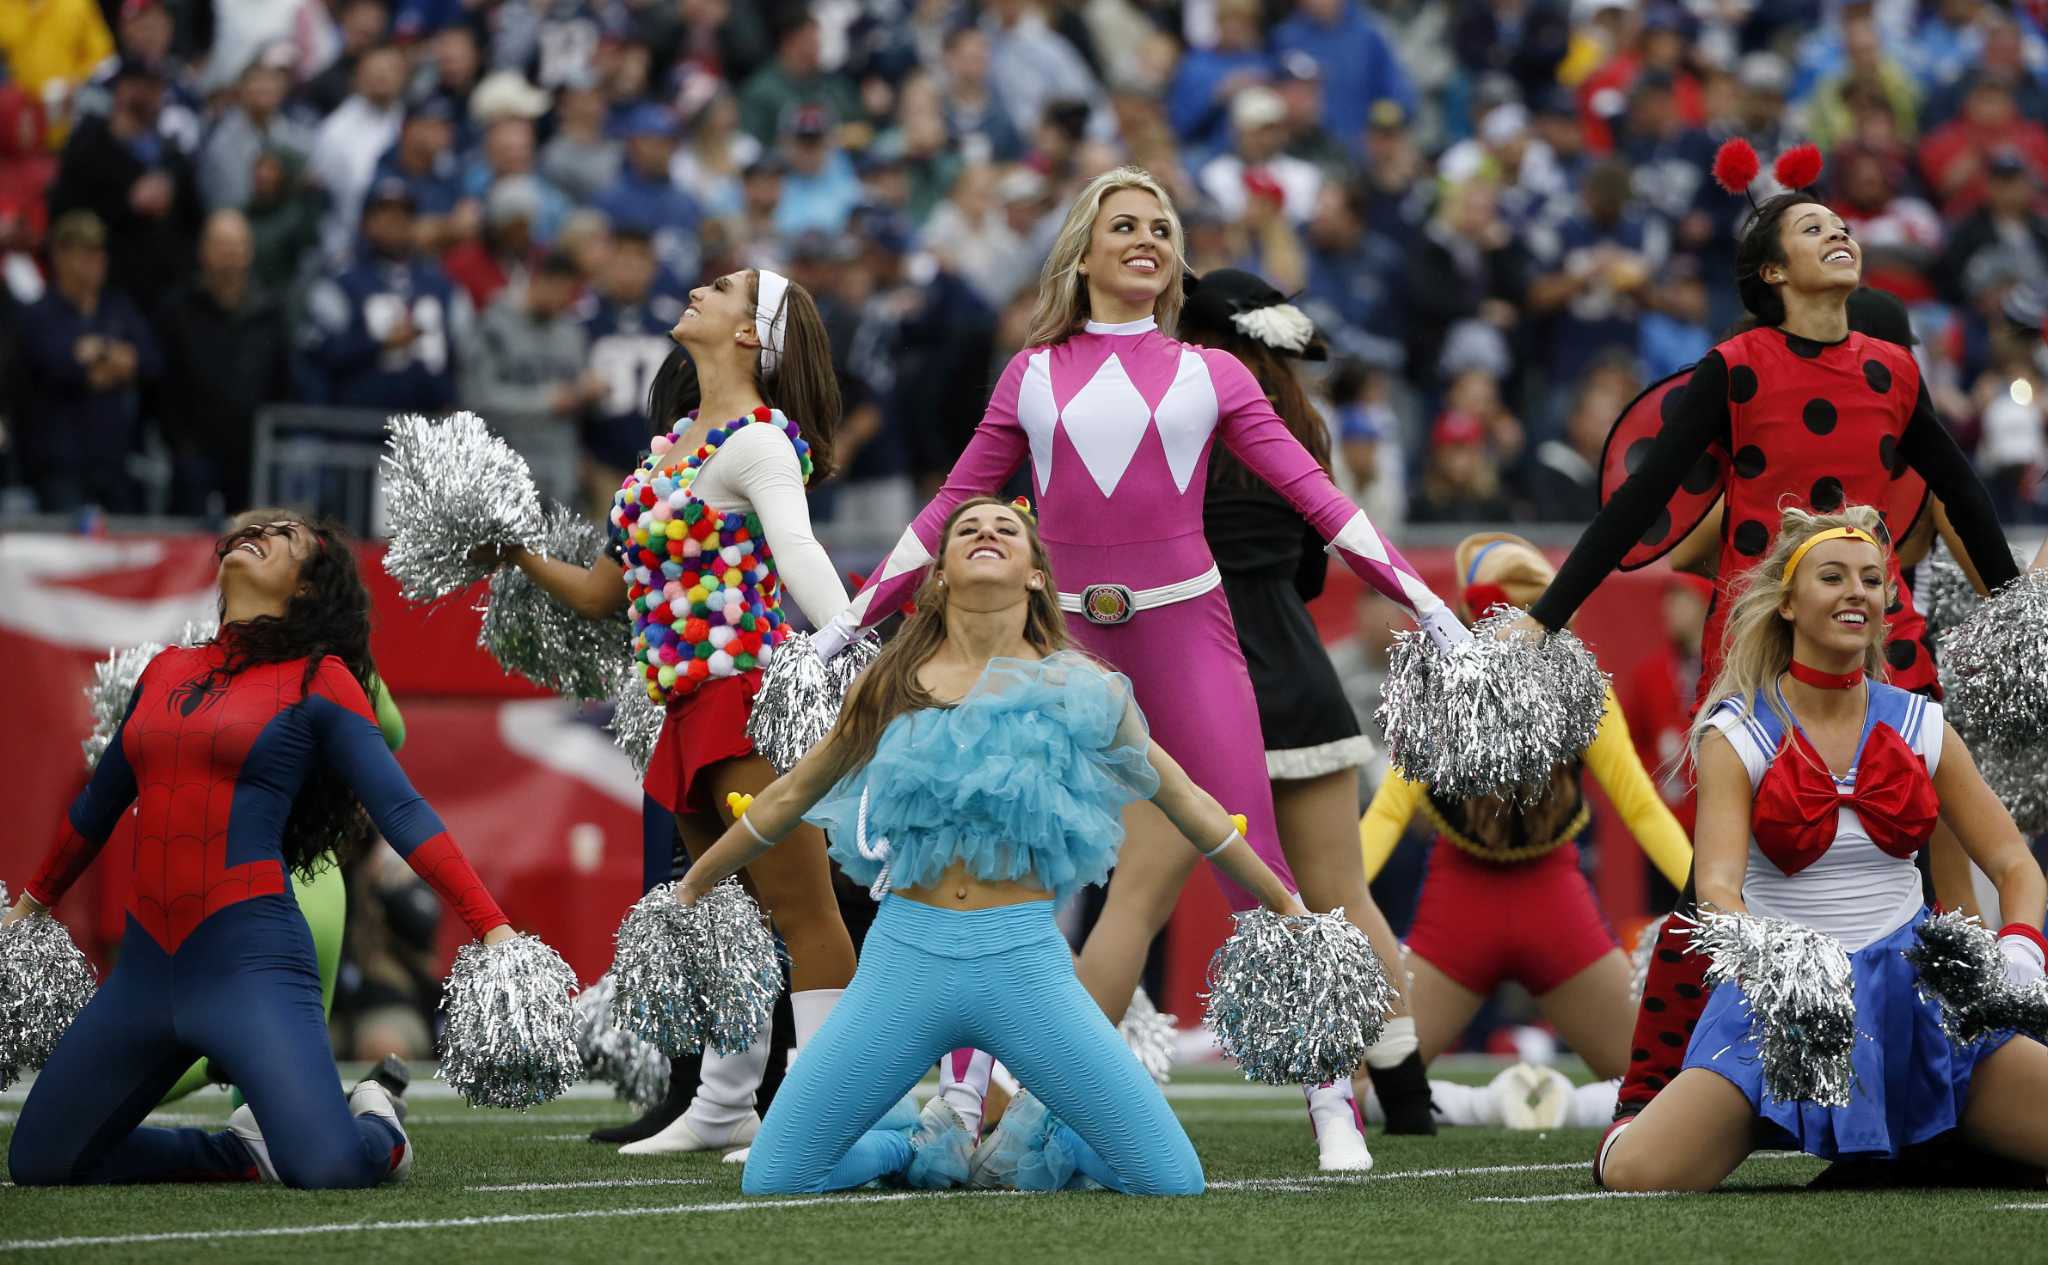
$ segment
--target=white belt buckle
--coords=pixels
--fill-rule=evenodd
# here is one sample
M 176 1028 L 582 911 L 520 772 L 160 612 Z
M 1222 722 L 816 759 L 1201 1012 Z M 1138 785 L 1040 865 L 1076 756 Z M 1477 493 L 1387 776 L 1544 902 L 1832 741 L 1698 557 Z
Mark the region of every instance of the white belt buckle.
M 1088 622 L 1102 626 L 1115 626 L 1129 622 L 1135 612 L 1136 606 L 1132 590 L 1125 585 L 1105 583 L 1086 586 L 1081 593 L 1081 613 Z

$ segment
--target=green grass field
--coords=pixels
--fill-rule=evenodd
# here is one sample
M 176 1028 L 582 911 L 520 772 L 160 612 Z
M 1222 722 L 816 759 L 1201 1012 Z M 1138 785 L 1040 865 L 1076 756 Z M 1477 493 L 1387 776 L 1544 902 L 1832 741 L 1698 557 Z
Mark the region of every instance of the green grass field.
M 1503 1265 L 1596 1261 L 1799 1261 L 1806 1265 L 1880 1259 L 2039 1260 L 2048 1225 L 2048 1192 L 1808 1193 L 1800 1189 L 1822 1166 L 1802 1156 L 1758 1155 L 1722 1191 L 1709 1196 L 1615 1197 L 1594 1190 L 1587 1163 L 1596 1135 L 1587 1129 L 1538 1134 L 1456 1128 L 1430 1139 L 1372 1139 L 1377 1168 L 1365 1177 L 1319 1175 L 1298 1094 L 1247 1085 L 1221 1071 L 1184 1069 L 1168 1090 L 1206 1165 L 1211 1193 L 1196 1200 L 1137 1200 L 1104 1193 L 1045 1195 L 871 1191 L 815 1198 L 742 1199 L 736 1169 L 708 1157 L 630 1159 L 583 1140 L 589 1127 L 626 1117 L 622 1104 L 577 1095 L 530 1114 L 468 1110 L 439 1083 L 416 1083 L 410 1125 L 419 1159 L 409 1184 L 369 1192 L 300 1193 L 253 1185 L 35 1190 L 0 1187 L 0 1258 L 24 1261 L 426 1261 L 914 1262 L 929 1265 L 986 1258 L 1181 1264 L 1192 1261 L 1480 1261 Z M 208 1090 L 178 1105 L 173 1122 L 214 1124 L 228 1113 L 225 1095 Z M 21 1087 L 0 1097 L 0 1146 L 11 1132 Z

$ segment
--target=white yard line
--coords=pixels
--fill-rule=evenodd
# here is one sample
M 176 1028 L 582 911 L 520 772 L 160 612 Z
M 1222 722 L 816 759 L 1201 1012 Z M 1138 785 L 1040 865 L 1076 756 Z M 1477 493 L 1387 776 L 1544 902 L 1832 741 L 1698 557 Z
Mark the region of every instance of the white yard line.
M 1559 1202 L 1574 1202 L 1613 1199 L 1654 1198 L 1672 1196 L 1683 1192 L 1660 1191 L 1640 1192 L 1607 1191 L 1539 1195 L 1475 1197 L 1471 1202 L 1493 1204 L 1525 1204 Z
M 690 1186 L 704 1184 L 708 1178 L 635 1178 L 623 1179 L 545 1183 L 529 1183 L 468 1186 L 467 1191 L 491 1193 L 641 1187 Z
M 2033 1211 L 2048 1212 L 2048 1203 L 2040 1202 L 2027 1202 L 2003 1204 L 1995 1206 L 1995 1210 L 2022 1211 Z

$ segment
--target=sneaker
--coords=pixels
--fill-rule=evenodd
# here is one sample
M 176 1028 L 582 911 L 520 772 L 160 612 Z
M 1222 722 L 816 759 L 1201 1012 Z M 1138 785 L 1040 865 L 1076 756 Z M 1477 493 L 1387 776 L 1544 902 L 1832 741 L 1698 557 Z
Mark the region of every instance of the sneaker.
M 1063 1189 L 1075 1170 L 1073 1159 L 1054 1137 L 1059 1123 L 1040 1100 L 1026 1090 L 1016 1094 L 999 1124 L 976 1148 L 970 1159 L 967 1184 L 975 1188 L 1044 1191 Z
M 970 1153 L 974 1148 L 974 1140 L 958 1112 L 941 1096 L 934 1096 L 925 1106 L 915 1127 L 910 1132 L 912 1158 L 905 1172 L 905 1180 L 911 1187 L 919 1189 L 947 1189 L 967 1184 L 970 1176 Z
M 1572 1087 L 1570 1080 L 1553 1068 L 1520 1063 L 1499 1074 L 1489 1086 L 1497 1101 L 1503 1126 L 1511 1130 L 1534 1131 L 1555 1129 L 1563 1125 L 1571 1105 Z
M 373 1115 L 386 1120 L 399 1135 L 401 1144 L 394 1149 L 386 1182 L 396 1183 L 406 1181 L 413 1167 L 414 1148 L 403 1127 L 399 1103 L 380 1080 L 373 1078 L 360 1082 L 351 1092 L 348 1100 L 351 1116 Z
M 1347 1100 L 1344 1111 L 1328 1111 L 1310 1114 L 1319 1152 L 1319 1170 L 1326 1172 L 1369 1172 L 1375 1163 Z
M 751 1152 L 750 1144 L 728 1152 L 721 1157 L 721 1163 L 741 1165 L 746 1164 Z
M 406 1119 L 409 1109 L 404 1095 L 409 1087 L 411 1076 L 407 1065 L 397 1054 L 387 1054 L 372 1070 L 366 1080 L 372 1081 L 384 1087 L 400 1122 Z
M 248 1151 L 260 1180 L 266 1183 L 281 1184 L 281 1180 L 251 1108 L 244 1104 L 233 1111 L 228 1119 L 227 1125 L 229 1132 L 243 1144 Z
M 750 1146 L 760 1128 L 760 1115 L 750 1111 L 736 1123 L 728 1126 L 701 1126 L 693 1124 L 687 1112 L 654 1135 L 622 1146 L 619 1153 L 625 1155 L 664 1155 L 730 1151 Z

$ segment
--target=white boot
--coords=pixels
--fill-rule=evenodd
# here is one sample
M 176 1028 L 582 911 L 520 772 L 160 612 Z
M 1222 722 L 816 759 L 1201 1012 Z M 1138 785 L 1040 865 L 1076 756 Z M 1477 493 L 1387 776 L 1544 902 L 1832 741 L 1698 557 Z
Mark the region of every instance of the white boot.
M 1369 1172 L 1374 1162 L 1358 1125 L 1351 1083 L 1346 1079 L 1319 1086 L 1303 1086 L 1319 1150 L 1319 1167 L 1322 1171 Z
M 252 1109 L 246 1103 L 233 1111 L 227 1122 L 228 1130 L 247 1148 L 262 1182 L 281 1185 L 281 1178 L 277 1171 Z
M 708 1050 L 702 1060 L 699 1089 L 683 1115 L 651 1137 L 621 1146 L 621 1155 L 666 1155 L 729 1150 L 749 1145 L 759 1130 L 760 1118 L 754 1107 L 755 1097 L 764 1076 L 771 1043 L 769 1025 L 765 1022 L 751 1045 L 737 1054 L 725 1055 Z
M 1614 1119 L 1620 1084 L 1620 1080 L 1604 1080 L 1575 1087 L 1571 1093 L 1571 1099 L 1565 1122 L 1568 1127 L 1603 1128 Z
M 790 996 L 793 1017 L 794 1039 L 788 1057 L 788 1066 L 793 1067 L 797 1057 L 822 1025 L 846 990 L 842 989 L 817 989 L 792 992 Z M 722 1163 L 744 1165 L 750 1154 L 750 1146 L 743 1146 L 722 1156 Z
M 1573 1088 L 1568 1078 L 1553 1068 L 1519 1063 L 1498 1075 L 1488 1087 L 1499 1105 L 1501 1123 L 1511 1130 L 1536 1131 L 1553 1129 L 1562 1125 L 1572 1104 Z

